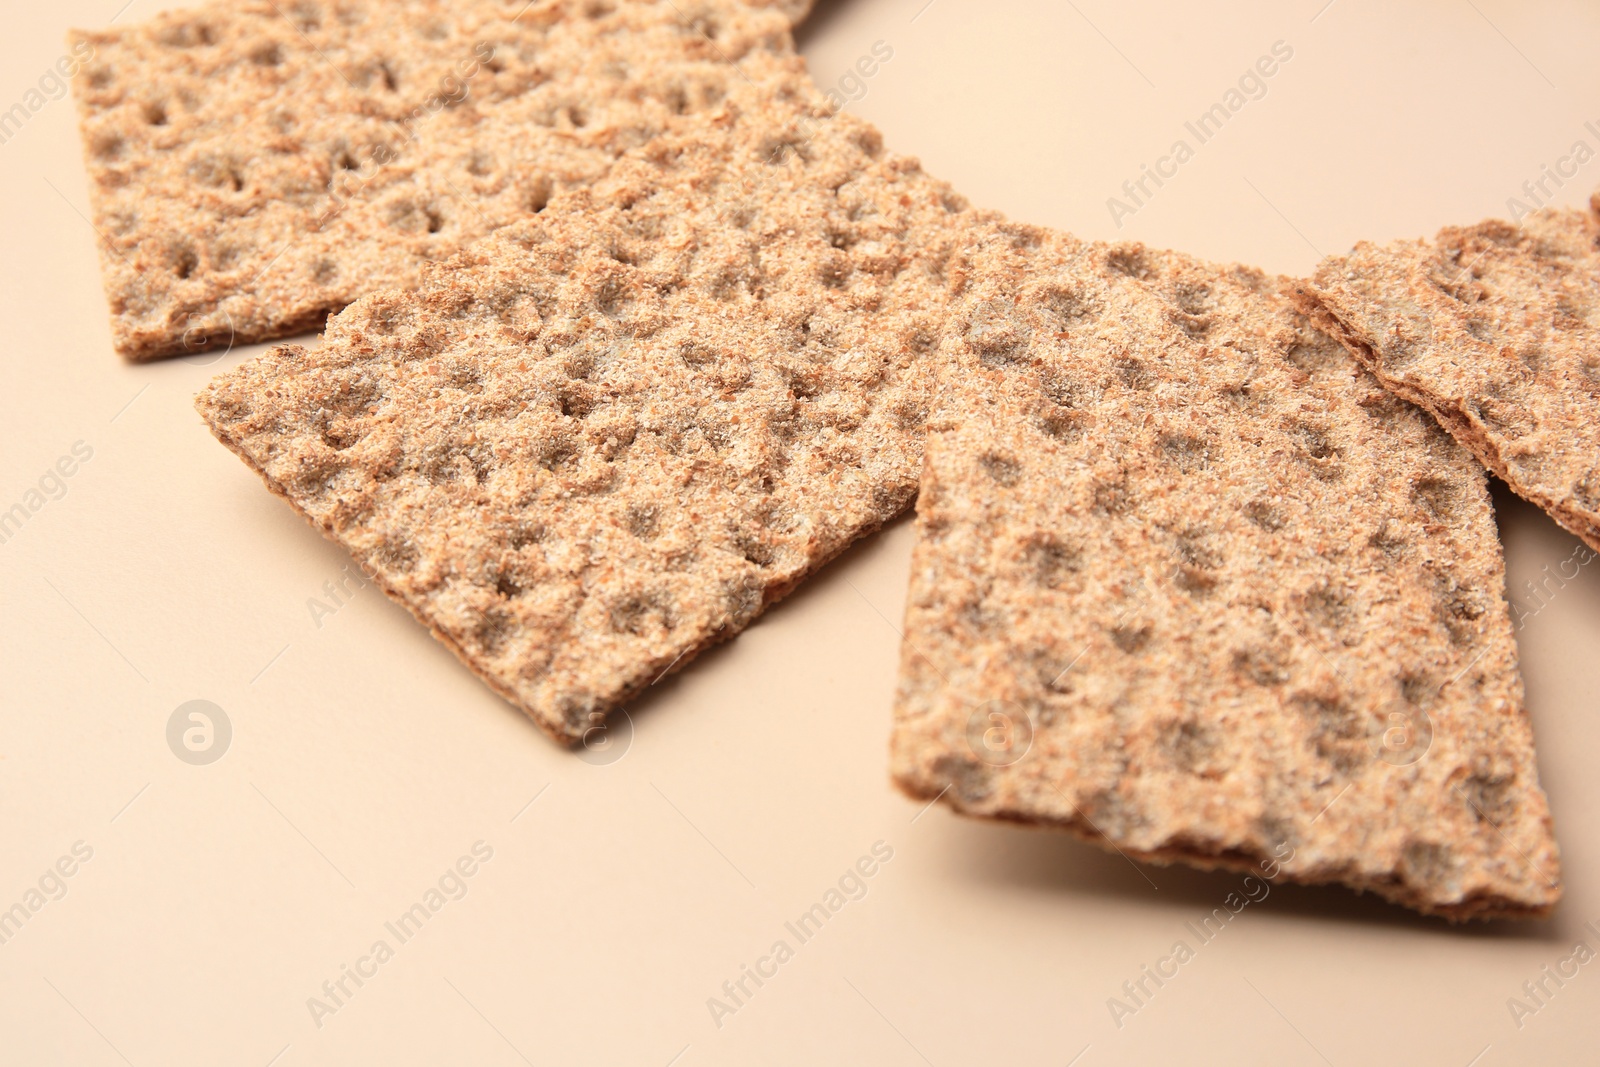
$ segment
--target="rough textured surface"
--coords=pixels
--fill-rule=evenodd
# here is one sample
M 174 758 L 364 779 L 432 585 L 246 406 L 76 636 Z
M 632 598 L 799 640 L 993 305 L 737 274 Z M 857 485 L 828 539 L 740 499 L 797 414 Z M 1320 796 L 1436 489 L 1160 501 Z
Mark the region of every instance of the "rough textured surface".
M 1347 256 L 1327 259 L 1301 295 L 1302 304 L 1318 323 L 1336 336 L 1390 389 L 1429 410 L 1452 435 L 1509 485 L 1595 549 L 1600 549 L 1600 194 L 1595 195 L 1589 212 L 1550 209 L 1532 214 L 1519 226 L 1499 221 L 1442 230 L 1433 243 L 1402 242 L 1386 246 L 1359 245 Z
M 935 341 L 948 285 L 943 268 L 970 216 L 959 198 L 908 160 L 884 152 L 877 130 L 846 115 L 830 119 L 808 82 L 797 81 L 794 98 L 753 113 L 694 119 L 623 162 L 600 184 L 560 197 L 536 223 L 503 231 L 426 277 L 420 292 L 372 294 L 333 319 L 321 348 L 281 347 L 217 379 L 197 403 L 216 433 L 319 527 L 343 545 L 485 680 L 559 738 L 574 739 L 666 670 L 740 629 L 812 570 L 907 506 L 915 492 Z
M 96 225 L 118 352 L 137 360 L 320 329 L 327 314 L 374 290 L 417 285 L 424 264 L 443 260 L 472 241 L 542 208 L 556 190 L 596 179 L 623 153 L 649 141 L 675 116 L 766 91 L 770 80 L 796 67 L 785 13 L 728 0 L 281 0 L 229 0 L 160 16 L 131 28 L 77 35 L 93 44 L 96 55 L 75 80 Z
M 1290 881 L 1340 882 L 1451 918 L 1544 914 L 1559 896 L 1557 851 L 1537 773 L 1506 602 L 1503 566 L 1482 470 L 1421 411 L 1389 394 L 1293 309 L 1284 283 L 1244 268 L 1221 269 L 1134 246 L 1089 245 L 1046 231 L 1001 225 L 951 269 L 961 292 L 943 340 L 945 370 L 929 431 L 893 745 L 893 775 L 906 791 L 975 815 L 1056 825 L 1144 860 L 1242 868 L 1272 860 Z

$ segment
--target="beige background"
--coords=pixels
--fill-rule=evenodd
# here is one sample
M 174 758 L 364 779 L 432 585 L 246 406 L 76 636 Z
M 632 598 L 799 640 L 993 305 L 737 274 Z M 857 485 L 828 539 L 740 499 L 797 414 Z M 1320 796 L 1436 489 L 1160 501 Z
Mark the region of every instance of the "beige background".
M 1544 774 L 1566 858 L 1567 899 L 1550 923 L 1457 930 L 1337 889 L 1281 888 L 1239 917 L 1119 1030 L 1105 1003 L 1237 885 L 1237 877 L 1145 868 L 1051 834 L 964 822 L 901 800 L 885 782 L 885 748 L 911 530 L 904 522 L 839 562 L 738 641 L 665 684 L 634 711 L 632 745 L 616 763 L 592 766 L 555 747 L 370 588 L 316 627 L 306 604 L 346 563 L 205 432 L 189 401 L 211 374 L 252 354 L 128 368 L 111 355 L 70 101 L 49 102 L 0 152 L 5 389 L 0 390 L 0 508 L 10 506 L 80 439 L 94 455 L 0 552 L 4 670 L 0 701 L 0 908 L 9 907 L 80 840 L 94 855 L 0 952 L 0 1061 L 19 1064 L 632 1063 L 1082 1064 L 1511 1064 L 1595 1062 L 1600 963 L 1588 965 L 1518 1030 L 1506 1004 L 1600 920 L 1600 563 L 1565 588 L 1519 633 Z M 1206 4 L 850 0 L 822 7 L 802 37 L 818 79 L 831 86 L 880 40 L 894 51 L 850 106 L 980 203 L 1091 237 L 1124 236 L 1299 273 L 1358 239 L 1408 236 L 1506 211 L 1506 199 L 1600 123 L 1600 12 L 1581 2 L 1343 0 Z M 1294 58 L 1119 231 L 1104 203 L 1280 39 Z M 106 25 L 124 0 L 9 5 L 0 44 L 0 110 L 18 101 L 60 54 L 68 25 Z M 707 1003 L 878 842 L 894 859 L 719 1030 Z M 478 840 L 494 857 L 335 1014 L 314 1025 L 306 1000 L 358 958 Z M 1514 592 L 1577 545 L 1538 512 L 1500 498 Z M 164 728 L 177 705 L 199 697 L 225 708 L 235 736 L 219 763 L 190 767 L 168 750 Z M 1574 205 L 1600 180 L 1599 160 L 1561 192 Z M 158 0 L 134 0 L 122 20 L 149 17 Z

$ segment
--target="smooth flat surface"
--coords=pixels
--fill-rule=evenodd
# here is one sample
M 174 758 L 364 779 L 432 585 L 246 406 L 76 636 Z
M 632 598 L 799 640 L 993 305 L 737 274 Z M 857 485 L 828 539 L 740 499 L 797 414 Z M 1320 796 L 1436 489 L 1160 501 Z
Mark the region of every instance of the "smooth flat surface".
M 1239 887 L 1239 877 L 1140 867 L 1055 835 L 968 822 L 905 802 L 887 785 L 885 749 L 911 530 L 903 523 L 850 554 L 741 638 L 661 686 L 638 707 L 626 753 L 600 766 L 554 747 L 372 588 L 327 595 L 347 562 L 211 438 L 190 406 L 203 382 L 251 351 L 129 368 L 111 354 L 70 99 L 45 101 L 0 148 L 0 306 L 6 325 L 0 411 L 0 510 L 20 501 L 78 441 L 94 452 L 1 548 L 0 907 L 41 905 L 0 948 L 0 1059 L 21 1064 L 601 1063 L 1124 1064 L 1578 1064 L 1594 1058 L 1600 965 L 1562 964 L 1600 919 L 1600 560 L 1535 600 L 1525 585 L 1572 558 L 1579 544 L 1530 507 L 1499 496 L 1530 705 L 1566 868 L 1567 897 L 1553 922 L 1454 929 L 1337 889 L 1277 888 L 1204 944 L 1189 930 Z M 1583 142 L 1600 151 L 1600 12 L 1575 2 L 1177 4 L 852 0 L 822 6 L 802 35 L 818 79 L 976 202 L 1090 237 L 1126 237 L 1296 273 L 1361 238 L 1390 239 L 1507 213 L 1506 200 Z M 62 52 L 68 25 L 105 26 L 124 0 L 12 6 L 0 50 L 0 111 L 22 101 Z M 227 754 L 209 766 L 180 762 L 166 740 L 174 709 L 195 698 L 220 705 L 233 725 Z M 1185 130 L 1281 40 L 1294 54 L 1205 144 Z M 787 929 L 879 842 L 893 853 L 806 942 Z M 1183 138 L 1194 154 L 1117 228 L 1105 202 Z M 1182 939 L 1195 956 L 1118 1026 L 1106 1003 Z M 737 1004 L 722 990 L 782 939 L 794 953 Z M 1600 159 L 1556 191 L 1578 205 L 1600 181 Z M 479 841 L 494 853 L 470 878 L 444 877 Z M 28 895 L 78 841 L 93 857 Z M 844 77 L 880 40 L 894 52 L 870 77 Z M 419 902 L 428 917 L 403 940 L 386 927 Z M 322 986 L 364 969 L 336 1003 Z M 158 4 L 136 0 L 119 19 L 148 18 Z M 714 1021 L 708 997 L 737 1009 Z M 1544 979 L 1543 1007 L 1522 988 Z

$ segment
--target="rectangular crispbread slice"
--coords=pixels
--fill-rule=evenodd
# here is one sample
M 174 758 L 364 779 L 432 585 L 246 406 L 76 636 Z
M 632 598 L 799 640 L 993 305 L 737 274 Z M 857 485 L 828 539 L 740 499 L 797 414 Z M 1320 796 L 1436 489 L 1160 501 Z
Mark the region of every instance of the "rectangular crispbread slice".
M 419 291 L 372 294 L 335 317 L 320 348 L 281 347 L 218 378 L 197 401 L 215 434 L 316 525 L 346 548 L 489 684 L 559 739 L 574 740 L 670 667 L 738 631 L 814 569 L 907 507 L 915 492 L 936 339 L 945 307 L 945 266 L 971 213 L 950 189 L 884 149 L 876 129 L 845 115 L 830 118 L 808 81 L 759 110 L 696 117 L 626 159 L 599 184 L 559 196 L 537 222 L 505 230 L 425 276 Z
M 1589 211 L 1547 209 L 1530 214 L 1519 225 L 1498 221 L 1442 230 L 1433 242 L 1410 241 L 1381 246 L 1363 243 L 1347 255 L 1326 260 L 1299 294 L 1302 307 L 1395 393 L 1425 408 L 1488 468 L 1591 547 L 1600 550 L 1600 196 L 1594 196 Z
M 441 261 L 484 234 L 540 211 L 554 191 L 602 176 L 620 155 L 649 141 L 676 115 L 717 107 L 724 99 L 759 93 L 798 67 L 784 12 L 728 0 L 227 0 L 158 16 L 139 26 L 75 35 L 95 49 L 75 84 L 115 346 L 128 359 L 143 360 L 320 329 L 327 314 L 376 289 L 415 286 L 425 263 Z
M 1387 392 L 1294 310 L 1283 280 L 1127 245 L 1108 247 L 1029 227 L 997 225 L 951 268 L 959 289 L 942 345 L 942 378 L 929 427 L 892 748 L 892 774 L 905 791 L 969 814 L 1059 827 L 1144 860 L 1243 869 L 1267 863 L 1289 881 L 1342 883 L 1449 918 L 1545 914 L 1559 896 L 1558 854 L 1539 782 L 1504 591 L 1503 564 L 1482 469 L 1422 412 Z

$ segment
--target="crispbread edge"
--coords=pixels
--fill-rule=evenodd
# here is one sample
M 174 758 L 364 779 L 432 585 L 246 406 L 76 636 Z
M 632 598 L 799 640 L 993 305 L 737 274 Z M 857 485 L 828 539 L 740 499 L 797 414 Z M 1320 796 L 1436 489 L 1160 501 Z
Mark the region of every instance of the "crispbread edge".
M 1274 857 L 1238 855 L 1173 848 L 1149 851 L 1121 847 L 1086 821 L 1050 819 L 1016 812 L 976 812 L 965 810 L 947 787 L 937 789 L 897 770 L 891 776 L 891 781 L 906 798 L 921 803 L 940 802 L 962 817 L 983 822 L 1004 822 L 1040 831 L 1065 832 L 1089 844 L 1139 862 L 1160 866 L 1180 864 L 1204 871 L 1231 871 L 1264 877 L 1261 867 Z M 1281 867 L 1269 882 L 1322 886 L 1337 884 L 1361 893 L 1370 892 L 1381 898 L 1423 914 L 1443 918 L 1454 924 L 1475 920 L 1547 918 L 1553 911 L 1556 901 L 1540 907 L 1532 907 L 1497 895 L 1468 899 L 1454 905 L 1434 905 L 1421 896 L 1407 891 L 1403 883 L 1356 879 L 1344 868 L 1329 868 L 1297 873 Z

